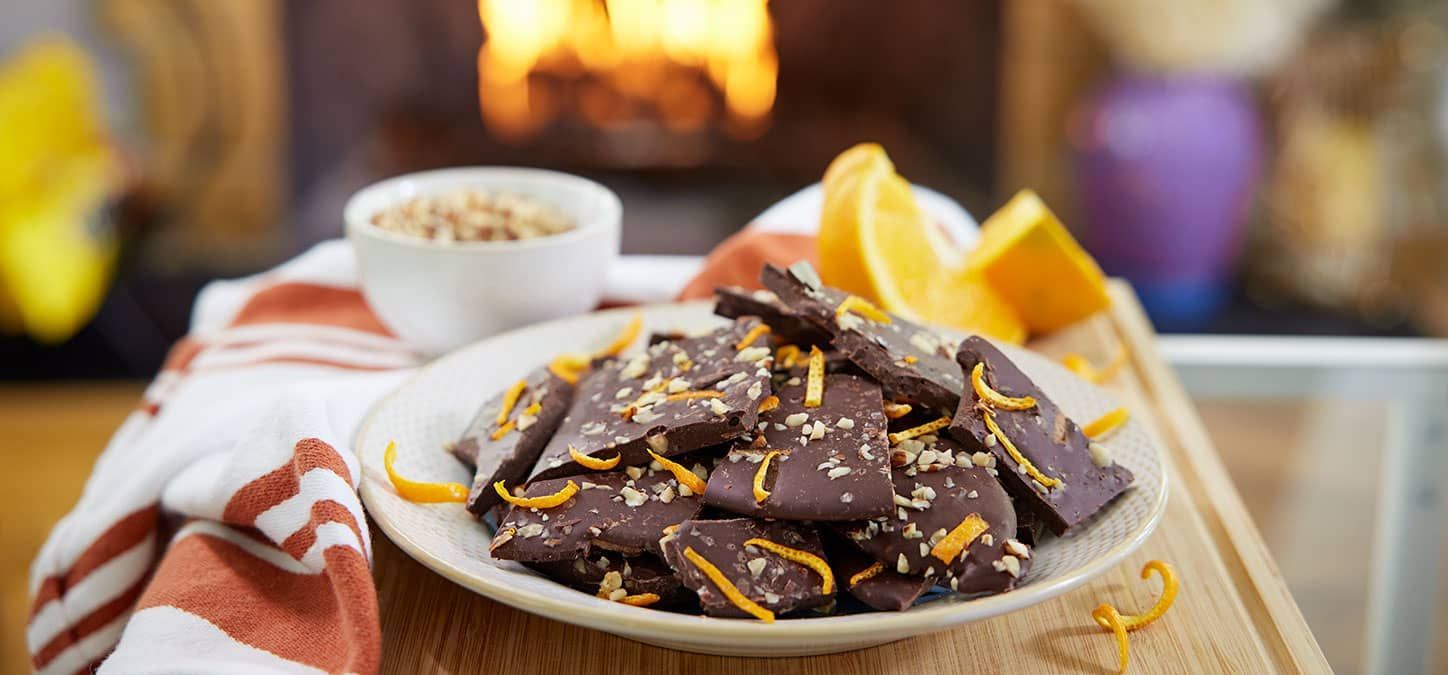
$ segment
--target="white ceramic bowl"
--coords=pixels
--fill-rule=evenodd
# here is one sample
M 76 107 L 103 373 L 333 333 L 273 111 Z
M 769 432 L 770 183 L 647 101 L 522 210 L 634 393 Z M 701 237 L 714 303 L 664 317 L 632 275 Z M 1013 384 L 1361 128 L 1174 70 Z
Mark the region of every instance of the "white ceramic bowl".
M 598 183 L 576 176 L 545 170 L 505 167 L 476 167 L 434 170 L 395 177 L 369 186 L 354 194 L 343 209 L 347 235 L 355 250 L 362 289 L 369 304 L 387 327 L 422 353 L 440 354 L 503 331 L 546 320 L 583 313 L 596 308 L 607 272 L 619 255 L 622 204 L 615 193 Z M 442 193 L 468 188 L 506 191 L 529 197 L 559 209 L 575 223 L 575 229 L 561 234 L 517 241 L 441 243 L 384 230 L 371 223 L 375 213 L 422 195 Z

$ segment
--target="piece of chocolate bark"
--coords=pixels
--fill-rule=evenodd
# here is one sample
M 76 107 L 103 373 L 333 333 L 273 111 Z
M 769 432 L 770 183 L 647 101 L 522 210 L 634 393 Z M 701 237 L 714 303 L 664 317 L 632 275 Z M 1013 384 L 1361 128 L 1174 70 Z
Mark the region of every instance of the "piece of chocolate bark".
M 671 568 L 662 559 L 652 555 L 644 555 L 628 557 L 604 551 L 596 551 L 586 558 L 553 562 L 527 563 L 528 566 L 559 582 L 585 592 L 606 597 L 617 594 L 620 588 L 623 596 L 650 593 L 660 596 L 659 604 L 669 604 L 676 600 L 682 589 L 681 584 Z
M 540 367 L 523 378 L 524 387 L 508 411 L 500 411 L 508 391 L 501 392 L 487 400 L 451 450 L 456 457 L 476 472 L 466 506 L 469 511 L 480 517 L 502 500 L 491 487 L 499 479 L 511 486 L 526 476 L 566 414 L 573 394 L 573 386 L 550 373 L 546 367 Z
M 753 316 L 760 318 L 771 327 L 772 333 L 784 342 L 794 344 L 807 351 L 810 345 L 827 346 L 832 336 L 796 314 L 786 307 L 772 291 L 762 289 L 750 291 L 737 287 L 720 287 L 715 290 L 716 301 L 715 314 L 730 318 Z
M 950 427 L 950 434 L 974 452 L 989 452 L 996 460 L 1000 479 L 1021 506 L 1037 514 L 1051 531 L 1060 535 L 1091 517 L 1130 486 L 1133 474 L 1101 453 L 1091 453 L 1089 440 L 1057 406 L 1003 354 L 983 338 L 972 337 L 962 342 L 956 359 L 967 374 L 979 363 L 984 363 L 984 380 L 989 386 L 1007 397 L 1034 397 L 1036 405 L 1026 410 L 994 410 L 994 419 L 1002 433 L 1041 476 L 1060 483 L 1049 487 L 1033 476 L 1012 455 L 1006 445 L 993 435 L 984 418 L 988 407 L 969 386 Z
M 776 614 L 825 605 L 833 599 L 833 593 L 824 594 L 822 577 L 812 568 L 756 546 L 744 546 L 745 541 L 756 538 L 825 558 L 819 534 L 811 524 L 739 518 L 713 521 L 691 520 L 683 523 L 662 542 L 666 560 L 674 569 L 684 586 L 695 591 L 705 614 L 723 617 L 746 617 L 751 616 L 734 604 L 685 554 L 685 549 L 691 548 L 720 571 L 744 596 Z
M 911 607 L 920 596 L 934 585 L 934 581 L 924 577 L 900 574 L 891 569 L 885 569 L 872 573 L 866 571 L 878 562 L 851 544 L 840 541 L 838 537 L 827 537 L 826 549 L 837 583 L 852 596 L 871 608 L 884 611 L 902 611 Z M 851 580 L 862 573 L 866 573 L 865 577 L 856 582 Z
M 712 472 L 704 498 L 705 504 L 745 515 L 794 520 L 858 520 L 894 512 L 882 394 L 877 384 L 849 374 L 826 375 L 820 407 L 805 407 L 806 383 L 781 386 L 775 394 L 781 400 L 776 408 L 761 414 L 752 443 L 737 443 Z M 759 502 L 754 491 L 755 477 L 762 465 L 766 470 L 761 486 L 769 495 Z M 776 453 L 766 467 L 762 460 L 772 452 Z
M 849 296 L 840 290 L 824 286 L 807 264 L 797 264 L 786 270 L 767 264 L 761 274 L 761 281 L 792 311 L 833 336 L 831 344 L 862 370 L 880 382 L 890 400 L 910 403 L 946 414 L 954 413 L 960 398 L 964 380 L 953 358 L 955 343 L 927 328 L 893 315 L 888 323 L 870 319 L 852 311 L 837 311 Z
M 548 508 L 512 507 L 500 523 L 490 547 L 492 557 L 525 562 L 549 562 L 587 557 L 597 549 L 633 556 L 645 553 L 660 554 L 659 541 L 666 528 L 696 516 L 702 505 L 698 496 L 690 494 L 669 471 L 629 466 L 626 470 L 531 482 L 525 489 L 524 497 L 534 497 L 558 493 L 571 479 L 582 489 L 560 506 Z M 702 462 L 690 462 L 699 465 L 695 472 L 704 472 Z
M 590 470 L 573 461 L 569 448 L 605 461 L 621 455 L 624 466 L 649 462 L 648 450 L 671 456 L 726 442 L 751 430 L 756 423 L 758 403 L 771 393 L 770 373 L 773 357 L 766 334 L 757 333 L 745 344 L 740 344 L 760 322 L 756 319 L 740 320 L 704 335 L 656 343 L 640 354 L 607 362 L 581 380 L 569 411 L 539 458 L 530 481 L 584 473 Z
M 1017 529 L 1016 517 L 1010 498 L 988 470 L 973 465 L 971 456 L 949 439 L 930 437 L 914 456 L 897 457 L 903 464 L 892 471 L 897 507 L 892 516 L 845 524 L 831 524 L 833 529 L 890 570 L 903 575 L 921 575 L 960 593 L 997 593 L 1010 590 L 1026 575 L 1030 565 L 1030 548 L 1014 539 Z M 962 547 L 952 548 L 947 540 L 959 527 Z

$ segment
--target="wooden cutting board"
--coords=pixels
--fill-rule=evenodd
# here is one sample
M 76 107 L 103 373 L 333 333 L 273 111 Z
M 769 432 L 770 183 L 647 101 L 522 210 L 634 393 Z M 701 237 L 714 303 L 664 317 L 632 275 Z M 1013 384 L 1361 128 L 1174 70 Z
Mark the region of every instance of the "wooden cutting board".
M 1075 351 L 1103 365 L 1124 347 L 1129 365 L 1106 387 L 1155 433 L 1167 450 L 1170 498 L 1164 519 L 1143 548 L 1114 570 L 1068 594 L 1015 613 L 869 649 L 826 656 L 782 659 L 749 659 L 699 655 L 658 648 L 516 610 L 458 587 L 410 559 L 383 536 L 375 536 L 375 569 L 381 612 L 384 674 L 430 672 L 571 675 L 585 673 L 805 673 L 823 675 L 961 673 L 1116 672 L 1117 654 L 1113 636 L 1094 625 L 1089 613 L 1100 602 L 1111 602 L 1124 612 L 1140 612 L 1153 605 L 1158 583 L 1138 578 L 1144 561 L 1163 559 L 1175 565 L 1182 584 L 1175 605 L 1162 620 L 1130 636 L 1132 673 L 1230 672 L 1235 673 L 1326 673 L 1329 667 L 1179 382 L 1156 351 L 1153 331 L 1131 289 L 1123 282 L 1113 282 L 1111 312 L 1030 345 L 1053 358 Z

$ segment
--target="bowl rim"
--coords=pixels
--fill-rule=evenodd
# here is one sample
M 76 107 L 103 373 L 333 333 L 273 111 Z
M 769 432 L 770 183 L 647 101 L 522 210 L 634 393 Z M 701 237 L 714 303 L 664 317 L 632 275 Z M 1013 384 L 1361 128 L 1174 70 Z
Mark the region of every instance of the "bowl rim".
M 621 199 L 613 190 L 596 181 L 575 174 L 530 167 L 488 165 L 439 168 L 397 175 L 374 182 L 354 192 L 342 207 L 345 230 L 348 236 L 365 236 L 418 249 L 442 252 L 498 253 L 550 247 L 588 240 L 595 236 L 620 233 L 621 229 L 622 207 Z M 421 184 L 413 196 L 443 192 L 451 188 L 466 187 L 470 182 L 485 183 L 502 175 L 523 182 L 559 184 L 580 193 L 593 195 L 601 199 L 602 210 L 578 220 L 572 230 L 552 235 L 507 241 L 463 241 L 441 242 L 384 230 L 371 222 L 371 217 L 386 206 L 367 206 L 365 202 L 375 199 L 382 201 L 381 195 L 398 189 L 402 184 L 413 182 Z

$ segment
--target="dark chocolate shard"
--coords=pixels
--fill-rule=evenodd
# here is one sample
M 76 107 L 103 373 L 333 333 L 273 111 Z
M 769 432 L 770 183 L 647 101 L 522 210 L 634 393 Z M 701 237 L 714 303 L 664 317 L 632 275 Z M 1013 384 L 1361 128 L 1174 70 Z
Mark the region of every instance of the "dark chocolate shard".
M 720 287 L 715 290 L 716 301 L 715 313 L 720 316 L 731 318 L 755 316 L 760 318 L 771 327 L 772 333 L 784 342 L 794 344 L 806 351 L 812 345 L 827 346 L 832 336 L 796 314 L 786 307 L 772 291 L 766 290 L 749 291 L 738 287 Z
M 911 607 L 920 596 L 934 585 L 933 581 L 922 576 L 900 574 L 891 569 L 884 569 L 856 583 L 851 583 L 851 579 L 879 562 L 851 544 L 845 543 L 834 536 L 826 539 L 826 548 L 837 583 L 851 595 L 873 609 L 885 611 L 902 611 Z
M 628 557 L 604 551 L 596 551 L 586 558 L 540 563 L 525 563 L 530 567 L 558 582 L 591 594 L 608 593 L 620 587 L 628 595 L 651 593 L 660 596 L 659 605 L 671 604 L 679 599 L 682 587 L 675 573 L 662 559 L 652 555 L 644 555 Z M 609 577 L 610 573 L 616 573 L 617 577 Z
M 1128 488 L 1133 480 L 1132 472 L 1114 462 L 1099 467 L 1090 448 L 1090 442 L 1080 430 L 1019 368 L 987 341 L 978 337 L 971 337 L 961 344 L 957 359 L 966 373 L 984 361 L 985 382 L 1001 394 L 1014 397 L 1029 396 L 1036 398 L 1036 407 L 1020 411 L 998 410 L 994 413 L 997 425 L 1024 457 L 1047 477 L 1061 481 L 1062 485 L 1049 489 L 1028 475 L 997 438 L 986 439 L 991 433 L 985 424 L 983 406 L 972 388 L 968 388 L 950 428 L 950 434 L 974 452 L 988 452 L 995 457 L 1001 481 L 1020 505 L 1038 515 L 1054 533 L 1062 534 L 1091 517 Z
M 587 557 L 597 549 L 633 556 L 645 553 L 660 554 L 659 541 L 665 528 L 696 516 L 702 505 L 697 495 L 685 496 L 680 484 L 670 472 L 630 466 L 627 470 L 532 482 L 526 487 L 524 496 L 533 497 L 557 493 L 572 479 L 582 489 L 560 506 L 543 509 L 512 507 L 500 523 L 490 548 L 493 557 L 526 562 L 549 562 Z
M 590 471 L 573 460 L 568 449 L 605 460 L 621 454 L 624 466 L 649 462 L 648 450 L 671 456 L 729 441 L 750 431 L 756 423 L 758 404 L 771 392 L 772 353 L 766 335 L 758 335 L 740 350 L 739 343 L 759 321 L 747 318 L 701 336 L 657 343 L 641 353 L 606 363 L 581 380 L 571 408 L 535 465 L 531 480 L 581 474 Z
M 878 385 L 857 376 L 839 374 L 825 376 L 822 406 L 811 408 L 804 406 L 805 382 L 782 386 L 775 394 L 781 399 L 778 407 L 761 415 L 753 443 L 738 443 L 712 472 L 704 500 L 706 504 L 745 515 L 796 520 L 855 520 L 894 513 L 882 395 Z M 771 494 L 762 502 L 757 502 L 753 490 L 754 478 L 768 452 L 780 452 L 770 461 L 762 486 Z
M 894 315 L 890 323 L 877 322 L 850 311 L 837 315 L 837 309 L 849 295 L 842 291 L 822 285 L 813 287 L 792 268 L 787 271 L 767 264 L 761 274 L 761 280 L 790 310 L 833 336 L 831 344 L 862 370 L 880 382 L 887 396 L 894 401 L 905 402 L 950 414 L 957 408 L 965 382 L 954 359 L 955 343 L 929 329 Z
M 488 399 L 480 408 L 472 421 L 450 451 L 476 472 L 467 503 L 467 510 L 480 517 L 501 500 L 492 488 L 493 483 L 501 479 L 511 486 L 525 477 L 562 421 L 569 407 L 574 388 L 567 382 L 551 374 L 546 367 L 540 367 L 525 376 L 526 387 L 507 417 L 514 427 L 497 439 L 492 437 L 500 428 L 497 420 L 506 390 Z M 538 410 L 528 413 L 536 403 Z
M 694 590 L 705 613 L 711 616 L 730 617 L 747 617 L 751 616 L 737 607 L 684 553 L 690 547 L 719 570 L 744 596 L 777 614 L 825 605 L 833 599 L 833 593 L 824 594 L 822 577 L 811 568 L 758 547 L 743 545 L 748 539 L 759 538 L 825 558 L 819 534 L 811 524 L 743 518 L 709 521 L 691 520 L 683 523 L 663 541 L 665 558 L 674 569 L 685 587 Z
M 904 575 L 921 575 L 960 593 L 996 593 L 1011 590 L 1030 569 L 1030 548 L 1014 539 L 1017 531 L 1016 517 L 1010 498 L 986 468 L 973 466 L 971 456 L 947 438 L 937 438 L 923 445 L 914 462 L 893 470 L 894 488 L 899 500 L 896 513 L 887 517 L 845 524 L 831 524 L 834 530 L 888 569 Z M 973 514 L 985 522 L 987 529 L 947 561 L 938 557 L 935 545 Z

